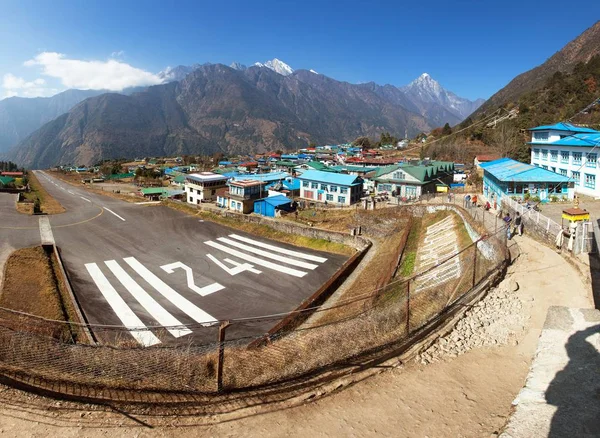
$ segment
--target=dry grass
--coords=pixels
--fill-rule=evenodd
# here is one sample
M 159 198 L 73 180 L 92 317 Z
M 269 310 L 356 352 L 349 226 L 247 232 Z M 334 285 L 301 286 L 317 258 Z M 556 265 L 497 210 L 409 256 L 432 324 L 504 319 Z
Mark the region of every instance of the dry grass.
M 248 222 L 244 222 L 235 218 L 225 217 L 213 212 L 203 210 L 199 210 L 194 207 L 185 204 L 168 201 L 164 201 L 163 204 L 169 207 L 188 214 L 200 217 L 204 220 L 208 220 L 234 229 L 244 231 L 254 235 L 298 246 L 320 251 L 328 252 L 350 256 L 357 251 L 353 248 L 343 244 L 329 241 L 324 239 L 318 239 L 282 232 L 265 225 Z
M 23 214 L 33 215 L 34 211 L 34 204 L 31 202 L 20 202 L 16 203 L 16 211 Z
M 52 263 L 42 247 L 34 247 L 17 250 L 10 255 L 6 263 L 4 284 L 0 298 L 0 306 L 54 320 L 64 320 L 59 291 L 52 268 Z
M 66 211 L 64 207 L 45 190 L 33 172 L 28 172 L 29 183 L 31 190 L 31 192 L 23 194 L 27 199 L 34 202 L 37 198 L 40 202 L 41 211 L 45 214 L 59 214 Z

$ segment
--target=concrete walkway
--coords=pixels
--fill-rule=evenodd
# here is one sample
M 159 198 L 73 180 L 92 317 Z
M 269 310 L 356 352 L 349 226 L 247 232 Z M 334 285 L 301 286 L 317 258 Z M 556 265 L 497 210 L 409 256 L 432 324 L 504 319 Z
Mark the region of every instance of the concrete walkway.
M 537 350 L 525 385 L 514 402 L 516 409 L 502 437 L 509 438 L 525 437 L 529 438 L 544 437 L 600 437 L 600 311 L 593 309 L 580 309 L 556 306 L 549 309 L 542 333 L 539 339 Z

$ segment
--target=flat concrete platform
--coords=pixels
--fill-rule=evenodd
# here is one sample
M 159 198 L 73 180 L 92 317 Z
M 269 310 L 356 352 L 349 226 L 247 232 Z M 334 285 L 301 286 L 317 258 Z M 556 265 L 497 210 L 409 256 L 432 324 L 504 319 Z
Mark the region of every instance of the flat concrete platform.
M 322 285 L 341 267 L 348 257 L 299 247 L 258 237 L 162 206 L 137 205 L 87 192 L 80 188 L 73 187 L 44 173 L 38 172 L 38 178 L 48 191 L 68 210 L 64 214 L 44 217 L 44 223 L 49 222 L 55 242 L 60 251 L 75 294 L 89 323 L 110 326 L 126 326 L 136 330 L 95 329 L 94 333 L 101 342 L 112 342 L 116 339 L 133 341 L 145 346 L 162 344 L 215 342 L 217 335 L 216 321 L 285 313 L 293 310 Z M 0 230 L 0 236 L 29 245 L 40 243 L 39 218 L 20 216 L 5 209 L 0 214 L 6 227 Z M 278 321 L 275 317 L 269 320 L 235 323 L 227 331 L 228 338 L 250 337 L 262 335 Z M 7 199 L 3 202 L 8 206 L 11 201 Z
M 546 320 L 538 343 L 538 347 L 527 378 L 526 384 L 513 403 L 515 409 L 502 436 L 506 438 L 556 437 L 600 437 L 600 311 L 593 309 L 580 309 L 555 306 L 549 308 Z

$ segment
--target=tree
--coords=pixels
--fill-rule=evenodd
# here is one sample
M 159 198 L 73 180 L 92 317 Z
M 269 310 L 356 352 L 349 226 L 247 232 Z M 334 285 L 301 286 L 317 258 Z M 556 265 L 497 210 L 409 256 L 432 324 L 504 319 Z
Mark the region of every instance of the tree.
M 445 123 L 445 125 L 443 126 L 441 134 L 444 136 L 450 135 L 452 133 L 452 129 L 449 125 L 449 123 Z
M 363 151 L 372 147 L 371 144 L 369 137 L 359 137 L 351 144 L 356 147 L 361 147 Z
M 488 143 L 495 148 L 502 157 L 512 157 L 524 142 L 517 128 L 508 121 L 503 121 L 490 132 Z

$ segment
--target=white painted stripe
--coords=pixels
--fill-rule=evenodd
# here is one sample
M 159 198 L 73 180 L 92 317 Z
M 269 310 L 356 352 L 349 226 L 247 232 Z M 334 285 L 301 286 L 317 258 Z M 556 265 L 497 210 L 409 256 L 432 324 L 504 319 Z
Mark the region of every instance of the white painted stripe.
M 243 260 L 246 260 L 258 265 L 274 270 L 294 276 L 298 277 L 302 277 L 306 275 L 306 272 L 301 271 L 286 267 L 251 256 L 231 248 L 212 241 L 207 241 L 206 244 L 212 247 L 237 257 Z
M 55 243 L 50 223 L 48 217 L 39 217 L 39 226 L 41 241 L 42 245 L 52 245 Z
M 161 342 L 151 331 L 147 330 L 145 325 L 135 314 L 113 287 L 97 265 L 96 263 L 89 263 L 84 265 L 102 294 L 117 316 L 126 327 L 130 330 L 130 334 L 143 346 L 149 346 L 157 344 Z
M 111 213 L 115 216 L 123 221 L 125 221 L 125 219 L 119 215 L 108 208 L 106 207 L 104 207 L 104 209 Z
M 67 192 L 73 195 L 75 195 L 75 193 L 69 190 L 67 190 Z
M 124 261 L 162 295 L 182 311 L 198 323 L 208 326 L 218 323 L 216 319 L 195 305 L 170 287 L 133 257 L 124 258 Z
M 251 239 L 237 235 L 233 234 L 229 236 L 229 237 L 260 247 L 284 254 L 296 257 L 321 263 L 324 263 L 328 259 L 323 257 L 307 254 L 296 251 L 286 249 Z
M 169 327 L 182 326 L 183 324 L 172 315 L 154 299 L 137 283 L 133 279 L 115 260 L 104 261 L 106 265 L 121 283 L 152 317 L 162 326 Z M 187 328 L 183 327 L 181 328 L 172 328 L 166 329 L 176 338 L 193 333 Z
M 227 238 L 222 237 L 217 239 L 218 240 L 229 245 L 246 251 L 258 255 L 294 266 L 300 267 L 313 270 L 319 266 L 314 264 L 313 264 L 302 261 L 291 259 L 279 254 L 276 254 L 256 248 L 243 244 Z
M 92 202 L 90 200 L 84 197 L 80 196 L 80 198 L 88 202 Z

